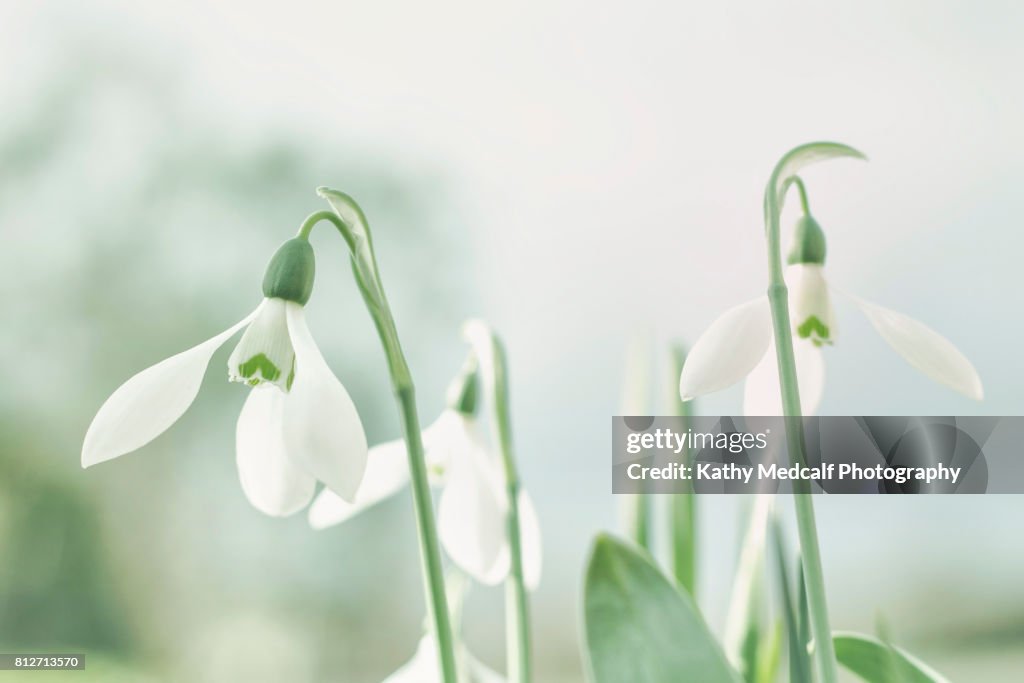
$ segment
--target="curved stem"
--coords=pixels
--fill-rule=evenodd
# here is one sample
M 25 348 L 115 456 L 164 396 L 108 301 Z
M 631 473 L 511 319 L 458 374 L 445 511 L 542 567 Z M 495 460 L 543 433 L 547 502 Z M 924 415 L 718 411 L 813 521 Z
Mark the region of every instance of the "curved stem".
M 507 526 L 511 562 L 509 579 L 506 583 L 506 600 L 508 680 L 518 683 L 528 683 L 531 679 L 531 650 L 528 595 L 523 567 L 520 516 L 519 512 L 520 482 L 512 445 L 511 417 L 506 356 L 502 343 L 490 328 L 474 320 L 466 326 L 467 335 L 475 348 L 484 378 L 492 392 L 492 404 L 496 437 L 504 470 L 504 476 L 508 501 Z
M 327 210 L 322 210 L 311 214 L 304 220 L 299 229 L 296 236 L 299 238 L 307 240 L 316 224 L 325 220 L 331 222 L 341 231 L 344 237 L 344 225 L 334 212 Z
M 800 177 L 793 175 L 791 179 L 792 184 L 795 185 L 798 191 L 802 210 L 805 215 L 810 215 L 808 196 L 805 185 Z
M 784 191 L 790 183 L 795 184 L 801 192 L 802 201 L 806 202 L 806 191 L 794 172 L 782 176 L 806 148 L 797 148 L 781 160 L 772 174 L 765 196 L 765 214 L 770 278 L 768 292 L 773 324 L 783 408 L 791 464 L 802 465 L 805 460 L 805 448 L 786 283 L 784 277 L 780 230 L 781 198 L 778 190 Z M 808 481 L 794 480 L 794 498 L 808 597 L 815 648 L 822 683 L 836 683 L 838 675 L 826 601 L 825 586 L 812 499 Z
M 444 683 L 457 683 L 457 668 L 439 544 L 417 410 L 414 384 L 399 339 L 396 326 L 381 284 L 365 217 L 353 199 L 341 193 L 333 193 L 327 198 L 340 216 L 330 211 L 315 212 L 304 221 L 299 231 L 299 237 L 307 238 L 314 226 L 323 219 L 332 222 L 342 235 L 351 251 L 354 274 L 382 342 L 401 419 L 409 464 L 428 610 L 438 651 L 439 666 Z M 346 211 L 340 211 L 335 201 L 344 202 Z

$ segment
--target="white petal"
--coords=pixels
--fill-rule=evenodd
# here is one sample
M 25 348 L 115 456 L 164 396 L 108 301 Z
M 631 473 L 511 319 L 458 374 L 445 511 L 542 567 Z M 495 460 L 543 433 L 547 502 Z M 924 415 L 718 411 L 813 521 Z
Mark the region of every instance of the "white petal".
M 441 681 L 437 651 L 434 638 L 427 634 L 421 639 L 414 657 L 385 679 L 384 683 L 432 683 Z
M 732 308 L 719 317 L 699 338 L 686 358 L 680 379 L 680 396 L 685 401 L 700 395 L 723 389 L 735 383 L 748 374 L 763 357 L 770 341 L 772 328 L 770 311 L 766 297 L 759 298 Z
M 262 512 L 272 516 L 288 516 L 304 508 L 313 497 L 317 480 L 297 466 L 288 456 L 283 436 L 283 420 L 285 395 L 275 387 L 264 387 L 251 390 L 238 419 L 236 431 L 236 461 L 243 491 L 252 505 Z
M 342 522 L 398 492 L 409 482 L 409 474 L 405 443 L 402 439 L 379 444 L 369 449 L 365 475 L 352 503 L 346 502 L 330 489 L 324 489 L 317 497 L 309 511 L 309 524 L 316 529 L 322 529 Z
M 287 390 L 294 365 L 294 355 L 286 320 L 286 302 L 279 298 L 269 298 L 264 300 L 259 313 L 245 331 L 228 360 L 229 381 L 246 383 L 251 386 L 257 386 L 263 383 L 271 383 L 283 390 Z
M 823 271 L 823 266 L 816 264 L 793 264 L 788 267 L 785 275 L 789 293 L 789 302 L 794 341 L 808 341 L 818 345 L 834 343 L 838 330 L 828 286 Z
M 519 516 L 524 582 L 528 590 L 533 591 L 539 586 L 541 576 L 542 562 L 541 536 L 538 518 L 531 499 L 525 491 L 521 490 L 519 497 Z M 511 573 L 511 544 L 505 541 L 491 569 L 485 573 L 486 579 L 483 583 L 496 584 L 505 580 Z
M 421 638 L 415 656 L 387 678 L 383 683 L 440 683 L 441 679 L 438 660 L 436 641 L 430 633 Z M 460 642 L 456 642 L 456 659 L 459 670 L 468 674 L 467 683 L 505 683 L 505 678 L 476 659 Z
M 462 569 L 478 581 L 487 585 L 500 583 L 507 571 L 506 517 L 507 505 L 496 467 L 489 462 L 489 454 L 481 452 L 467 453 L 454 453 L 448 480 L 440 498 L 438 510 L 438 528 L 441 541 L 452 560 Z M 504 550 L 505 556 L 504 570 L 497 564 Z
M 982 382 L 970 361 L 948 340 L 924 324 L 905 315 L 853 297 L 855 301 L 885 341 L 915 368 L 932 379 L 976 400 L 983 399 Z
M 783 416 L 775 346 L 773 341 L 762 360 L 747 377 L 744 389 L 744 416 Z M 825 365 L 822 350 L 816 347 L 810 342 L 802 340 L 794 340 L 794 355 L 796 366 L 802 413 L 806 416 L 816 414 L 823 396 L 825 381 Z
M 505 683 L 506 678 L 478 660 L 472 655 L 468 651 L 464 651 L 464 660 L 469 671 L 469 679 L 470 683 Z
M 464 414 L 452 409 L 445 409 L 434 423 L 423 429 L 422 436 L 426 462 L 432 484 L 444 483 L 455 453 L 487 452 L 487 442 L 480 423 L 475 417 Z
M 118 388 L 101 407 L 90 425 L 85 437 L 82 452 L 82 466 L 87 467 L 133 451 L 147 444 L 177 421 L 195 399 L 210 360 L 217 349 L 258 314 L 262 304 L 252 314 L 213 338 L 167 359 L 138 373 Z
M 302 305 L 292 302 L 287 303 L 287 322 L 295 353 L 295 376 L 291 390 L 286 396 L 284 411 L 284 435 L 289 457 L 345 500 L 353 502 L 366 468 L 368 448 L 364 430 L 356 409 L 346 390 L 328 367 L 308 330 Z

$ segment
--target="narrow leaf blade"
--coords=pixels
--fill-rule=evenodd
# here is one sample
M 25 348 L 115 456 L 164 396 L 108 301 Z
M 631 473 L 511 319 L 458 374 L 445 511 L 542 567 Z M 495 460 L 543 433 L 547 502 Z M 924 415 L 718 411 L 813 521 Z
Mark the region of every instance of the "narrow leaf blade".
M 811 683 L 812 665 L 800 625 L 799 608 L 790 586 L 790 571 L 787 560 L 787 551 L 780 524 L 777 517 L 773 515 L 772 539 L 776 563 L 776 577 L 780 591 L 780 598 L 783 604 L 783 614 L 786 627 L 790 676 L 791 683 Z
M 949 683 L 948 679 L 932 669 L 927 665 L 903 650 L 866 635 L 851 633 L 835 633 L 833 639 L 837 659 L 841 665 L 870 683 Z
M 754 683 L 757 669 L 758 648 L 763 636 L 761 620 L 763 570 L 768 519 L 772 506 L 772 495 L 763 494 L 756 497 L 749 518 L 747 530 L 745 534 L 732 589 L 732 596 L 727 616 L 723 645 L 728 659 L 738 669 L 748 683 Z

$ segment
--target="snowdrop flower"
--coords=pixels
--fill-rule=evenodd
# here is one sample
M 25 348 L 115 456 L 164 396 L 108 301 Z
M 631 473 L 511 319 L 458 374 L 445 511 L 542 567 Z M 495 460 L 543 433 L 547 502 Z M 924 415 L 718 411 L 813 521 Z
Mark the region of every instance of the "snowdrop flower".
M 437 648 L 434 637 L 428 632 L 420 641 L 416 652 L 412 658 L 387 678 L 383 683 L 441 683 L 437 658 Z M 455 656 L 458 680 L 467 683 L 505 683 L 505 677 L 492 670 L 474 657 L 465 645 L 461 638 L 455 637 Z M 448 597 L 449 611 L 453 632 L 457 634 L 461 631 L 463 606 L 466 595 L 471 586 L 468 580 L 457 571 L 451 571 L 446 578 L 446 590 Z
M 317 479 L 343 499 L 354 500 L 366 466 L 367 444 L 360 418 L 348 393 L 326 364 L 307 327 L 303 311 L 313 287 L 314 255 L 308 240 L 297 238 L 287 241 L 272 258 L 263 283 L 264 299 L 251 314 L 218 335 L 136 374 L 113 393 L 98 411 L 87 432 L 82 451 L 83 468 L 107 461 L 143 447 L 174 424 L 194 401 L 212 356 L 227 340 L 244 328 L 241 339 L 228 360 L 228 378 L 251 387 L 236 426 L 236 459 L 242 488 L 249 501 L 260 511 L 273 516 L 291 515 L 306 506 L 314 495 Z
M 782 415 L 775 346 L 768 297 L 762 296 L 730 309 L 722 314 L 698 340 L 688 356 L 680 377 L 680 394 L 684 401 L 700 395 L 723 389 L 746 377 L 744 411 L 746 415 Z M 816 412 L 824 391 L 825 367 L 822 348 L 833 344 L 837 337 L 837 325 L 832 304 L 832 292 L 825 278 L 824 267 L 826 251 L 824 233 L 808 212 L 798 222 L 785 276 L 789 297 L 789 306 L 799 389 L 803 413 L 807 416 Z M 982 383 L 970 361 L 948 340 L 921 322 L 902 314 L 855 297 L 850 297 L 885 341 L 912 366 L 930 378 L 976 400 L 983 397 Z
M 475 412 L 476 371 L 462 374 L 453 382 L 447 409 L 421 433 L 431 484 L 441 488 L 438 512 L 438 532 L 442 545 L 455 564 L 481 584 L 496 585 L 509 575 L 511 560 L 507 531 L 508 498 L 498 457 L 489 446 Z M 323 491 L 309 508 L 309 522 L 314 528 L 321 529 L 340 523 L 403 489 L 408 484 L 409 474 L 404 441 L 396 439 L 370 448 L 364 483 L 353 501 L 347 502 L 330 490 Z M 532 589 L 539 583 L 541 568 L 540 532 L 539 523 L 531 498 L 524 490 L 519 496 L 525 581 Z
M 385 679 L 384 683 L 442 683 L 437 660 L 437 648 L 432 636 L 428 634 L 422 638 L 413 658 Z M 461 674 L 459 680 L 471 683 L 505 683 L 506 679 L 498 673 L 492 670 L 475 658 L 460 642 L 456 648 L 456 659 Z

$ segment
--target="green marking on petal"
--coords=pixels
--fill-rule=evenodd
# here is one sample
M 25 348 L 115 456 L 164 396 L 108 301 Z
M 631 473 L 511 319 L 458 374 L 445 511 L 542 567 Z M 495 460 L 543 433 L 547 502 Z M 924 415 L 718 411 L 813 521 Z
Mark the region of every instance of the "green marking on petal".
M 281 371 L 265 354 L 259 353 L 239 365 L 239 375 L 244 378 L 248 379 L 250 384 L 254 386 L 261 381 L 273 382 L 280 377 Z
M 290 391 L 295 378 L 295 361 L 294 357 L 293 357 L 290 371 L 286 381 L 286 385 L 285 390 Z
M 822 322 L 817 316 L 811 315 L 796 329 L 799 337 L 805 339 L 811 339 L 814 344 L 819 346 L 825 343 L 831 343 L 829 327 Z

